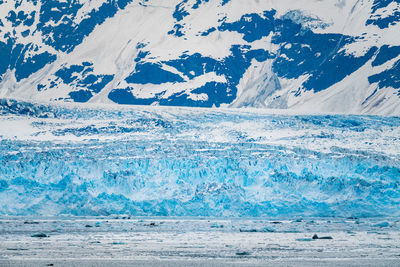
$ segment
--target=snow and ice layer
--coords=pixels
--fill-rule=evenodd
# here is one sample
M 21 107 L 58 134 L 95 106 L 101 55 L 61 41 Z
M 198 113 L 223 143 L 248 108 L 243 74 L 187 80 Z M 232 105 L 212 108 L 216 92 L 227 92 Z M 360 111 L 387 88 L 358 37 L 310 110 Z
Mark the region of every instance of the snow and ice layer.
M 400 119 L 396 117 L 341 115 L 293 115 L 246 110 L 228 109 L 211 110 L 205 109 L 138 106 L 134 108 L 109 106 L 95 107 L 57 106 L 41 105 L 9 100 L 0 100 L 0 215 L 101 215 L 116 214 L 178 216 L 269 216 L 273 217 L 300 216 L 400 216 Z
M 141 0 L 57 1 L 3 0 L 0 4 L 0 97 L 18 98 L 27 100 L 108 103 L 175 106 L 280 108 L 292 110 L 365 114 L 400 115 L 400 85 L 399 80 L 400 48 L 400 4 L 398 0 L 385 1 L 377 0 L 314 0 L 266 0 Z

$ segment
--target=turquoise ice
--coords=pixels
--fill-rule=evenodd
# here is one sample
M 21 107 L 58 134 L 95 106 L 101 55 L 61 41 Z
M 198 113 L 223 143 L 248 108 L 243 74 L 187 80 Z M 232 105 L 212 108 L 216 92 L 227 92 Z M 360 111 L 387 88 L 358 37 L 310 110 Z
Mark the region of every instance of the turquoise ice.
M 38 105 L 7 100 L 0 100 L 0 215 L 103 215 L 118 214 L 166 216 L 291 217 L 295 216 L 310 217 L 320 216 L 339 217 L 400 216 L 400 117 L 342 115 L 307 115 L 269 114 L 265 111 L 237 110 L 214 110 L 187 108 L 136 107 L 132 108 L 56 106 Z

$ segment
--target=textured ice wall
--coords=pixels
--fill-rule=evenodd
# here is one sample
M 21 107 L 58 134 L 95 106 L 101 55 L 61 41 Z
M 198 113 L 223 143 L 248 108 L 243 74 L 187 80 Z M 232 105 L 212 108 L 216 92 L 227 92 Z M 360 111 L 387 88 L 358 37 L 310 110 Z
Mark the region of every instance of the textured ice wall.
M 71 215 L 103 215 L 114 214 L 196 216 L 359 216 L 400 215 L 400 117 L 349 116 L 272 115 L 247 111 L 227 110 L 177 109 L 145 107 L 109 109 L 43 106 L 0 99 L 0 214 L 7 215 Z

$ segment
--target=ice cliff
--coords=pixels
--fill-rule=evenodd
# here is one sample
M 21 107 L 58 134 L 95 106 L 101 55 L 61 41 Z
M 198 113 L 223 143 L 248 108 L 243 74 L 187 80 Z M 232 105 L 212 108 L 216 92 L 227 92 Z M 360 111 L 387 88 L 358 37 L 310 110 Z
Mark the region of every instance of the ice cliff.
M 398 117 L 357 116 L 352 115 L 298 116 L 279 114 L 271 115 L 259 111 L 247 112 L 234 109 L 207 109 L 152 107 L 125 108 L 121 107 L 91 108 L 86 107 L 37 105 L 0 99 L 0 124 L 8 127 L 0 127 L 0 215 L 98 215 L 121 214 L 163 216 L 289 217 L 338 216 L 400 216 L 400 121 Z

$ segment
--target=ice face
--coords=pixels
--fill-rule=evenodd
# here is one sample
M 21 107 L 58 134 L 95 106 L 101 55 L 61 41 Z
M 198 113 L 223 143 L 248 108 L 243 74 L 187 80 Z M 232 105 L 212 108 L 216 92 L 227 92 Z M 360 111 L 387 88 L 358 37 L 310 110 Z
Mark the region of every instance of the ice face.
M 186 108 L 135 107 L 135 108 L 55 106 L 37 105 L 7 100 L 0 100 L 0 215 L 97 215 L 122 214 L 162 216 L 230 216 L 234 217 L 343 216 L 400 216 L 400 200 L 400 117 L 389 117 L 340 115 L 294 115 L 232 110 L 209 110 Z

